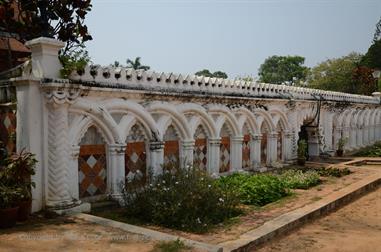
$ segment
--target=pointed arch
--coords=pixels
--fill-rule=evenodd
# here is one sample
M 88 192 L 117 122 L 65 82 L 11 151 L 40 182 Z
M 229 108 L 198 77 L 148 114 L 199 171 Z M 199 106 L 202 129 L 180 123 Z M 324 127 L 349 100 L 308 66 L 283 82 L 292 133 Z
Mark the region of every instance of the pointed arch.
M 212 117 L 208 114 L 205 108 L 200 105 L 192 103 L 185 103 L 177 106 L 178 111 L 185 115 L 186 114 L 191 113 L 196 115 L 199 119 L 196 124 L 192 124 L 192 128 L 190 133 L 193 135 L 198 126 L 202 123 L 202 124 L 208 132 L 209 136 L 212 138 L 216 138 L 217 136 L 216 132 L 217 132 L 215 124 Z
M 215 114 L 220 115 L 217 119 L 215 123 L 216 127 L 216 135 L 220 135 L 220 132 L 224 123 L 227 122 L 232 131 L 232 134 L 236 136 L 240 135 L 240 132 L 239 127 L 237 123 L 237 120 L 234 115 L 226 106 L 222 105 L 213 104 L 207 106 L 207 111 L 212 114 Z
M 171 123 L 175 125 L 179 132 L 181 138 L 184 139 L 192 139 L 192 136 L 185 116 L 177 111 L 175 107 L 177 107 L 165 102 L 154 102 L 149 104 L 146 108 L 148 112 L 152 113 L 156 113 L 164 115 L 168 115 L 171 119 Z M 163 138 L 166 128 L 160 128 L 159 126 L 159 134 L 161 134 L 161 138 Z M 164 125 L 167 126 L 169 125 Z

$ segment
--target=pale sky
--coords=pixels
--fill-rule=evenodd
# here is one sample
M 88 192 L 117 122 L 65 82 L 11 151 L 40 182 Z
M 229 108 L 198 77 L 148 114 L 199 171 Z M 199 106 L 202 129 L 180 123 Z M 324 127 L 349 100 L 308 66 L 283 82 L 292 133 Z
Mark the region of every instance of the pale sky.
M 88 15 L 86 22 L 94 40 L 86 44 L 94 64 L 108 65 L 116 60 L 124 64 L 127 58 L 133 59 L 138 56 L 142 57 L 142 63 L 151 66 L 151 70 L 188 74 L 206 68 L 213 72 L 218 70 L 226 72 L 230 78 L 247 75 L 256 75 L 260 64 L 268 57 L 274 55 L 298 55 L 306 57 L 306 65 L 311 67 L 326 59 L 343 56 L 353 51 L 365 53 L 371 43 L 376 25 L 381 15 L 381 0 L 277 0 L 270 1 L 242 0 L 93 0 L 93 9 Z

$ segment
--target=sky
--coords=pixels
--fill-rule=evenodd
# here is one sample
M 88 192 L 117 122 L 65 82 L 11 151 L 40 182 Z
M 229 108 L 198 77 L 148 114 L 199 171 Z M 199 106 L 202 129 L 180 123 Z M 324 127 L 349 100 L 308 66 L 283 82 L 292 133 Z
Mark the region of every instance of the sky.
M 139 56 L 143 64 L 151 66 L 151 70 L 187 74 L 191 74 L 206 68 L 212 71 L 225 71 L 231 78 L 246 76 L 257 76 L 258 69 L 267 57 L 274 55 L 299 55 L 306 58 L 305 65 L 311 67 L 327 59 L 339 57 L 355 52 L 365 53 L 371 44 L 376 24 L 381 16 L 381 0 L 261 0 L 96 0 L 92 0 L 93 7 L 85 21 L 94 39 L 86 44 L 94 64 L 108 65 L 116 60 L 125 65 L 126 58 L 133 59 Z

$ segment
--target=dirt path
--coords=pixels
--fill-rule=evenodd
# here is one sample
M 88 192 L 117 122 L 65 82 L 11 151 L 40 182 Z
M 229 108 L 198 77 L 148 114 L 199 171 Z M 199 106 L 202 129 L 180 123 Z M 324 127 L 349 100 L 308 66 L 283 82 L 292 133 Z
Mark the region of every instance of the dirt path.
M 151 251 L 154 247 L 154 242 L 148 240 L 145 237 L 123 231 L 115 228 L 105 227 L 75 219 L 61 217 L 53 220 L 45 220 L 38 219 L 11 229 L 4 230 L 0 230 L 0 251 L 4 252 L 45 251 L 112 251 L 133 251 L 146 252 Z
M 320 251 L 328 252 L 332 251 L 359 252 L 370 252 L 381 251 L 381 186 L 377 190 L 366 195 L 352 203 L 325 217 L 305 226 L 289 235 L 280 239 L 274 241 L 268 244 L 264 247 L 254 251 L 267 252 L 278 251 L 287 252 L 310 251 Z

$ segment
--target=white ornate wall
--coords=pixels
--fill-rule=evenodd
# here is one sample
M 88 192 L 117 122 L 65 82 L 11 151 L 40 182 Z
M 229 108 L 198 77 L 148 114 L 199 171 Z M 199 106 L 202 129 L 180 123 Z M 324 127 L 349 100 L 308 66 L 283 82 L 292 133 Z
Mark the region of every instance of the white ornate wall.
M 17 149 L 25 147 L 36 154 L 39 161 L 37 174 L 34 178 L 37 186 L 33 193 L 33 211 L 47 206 L 58 210 L 75 208 L 81 204 L 83 190 L 88 190 L 92 196 L 97 191 L 96 184 L 105 183 L 105 194 L 118 198 L 120 191 L 119 183 L 136 174 L 138 165 L 145 166 L 141 169 L 156 174 L 162 172 L 162 165 L 174 155 L 178 155 L 179 165 L 184 168 L 195 160 L 206 162 L 201 166 L 210 173 L 220 174 L 220 170 L 231 172 L 246 169 L 258 169 L 264 166 L 270 166 L 277 162 L 289 162 L 296 158 L 297 143 L 301 126 L 308 124 L 314 126 L 310 131 L 309 143 L 311 156 L 335 150 L 338 139 L 343 136 L 348 136 L 347 150 L 353 150 L 373 143 L 381 138 L 381 114 L 379 97 L 363 96 L 279 85 L 239 82 L 221 79 L 140 71 L 118 68 L 87 67 L 81 75 L 73 73 L 69 80 L 58 79 L 56 68 L 48 69 L 44 65 L 57 66 L 57 52 L 62 44 L 50 39 L 40 39 L 29 42 L 32 49 L 32 62 L 25 66 L 23 77 L 12 80 L 17 87 L 18 107 Z M 92 156 L 84 152 L 85 146 L 81 141 L 90 127 L 95 128 L 104 145 L 96 143 L 104 151 L 104 155 Z M 93 180 L 84 186 L 84 174 L 91 174 Z M 80 171 L 83 169 L 96 169 L 96 174 L 92 171 Z M 86 149 L 96 148 L 89 145 Z

